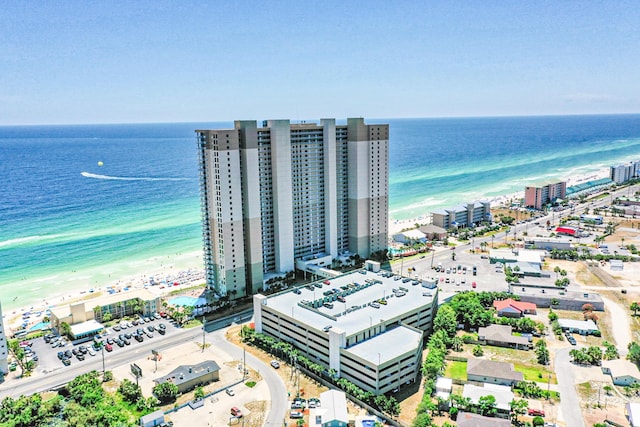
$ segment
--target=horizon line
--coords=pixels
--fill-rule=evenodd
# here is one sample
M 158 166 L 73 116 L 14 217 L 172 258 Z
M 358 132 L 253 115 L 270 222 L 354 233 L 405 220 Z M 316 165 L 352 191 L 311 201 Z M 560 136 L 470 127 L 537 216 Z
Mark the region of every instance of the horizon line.
M 385 117 L 387 118 L 359 116 L 369 120 L 402 120 L 425 119 L 430 120 L 453 119 L 485 119 L 508 118 L 531 118 L 554 117 L 602 116 L 625 116 L 640 115 L 640 112 L 628 113 L 581 113 L 559 114 L 535 114 L 525 115 L 521 114 L 511 115 L 490 115 L 484 116 L 480 115 L 458 116 L 427 116 Z M 50 126 L 99 126 L 122 125 L 148 125 L 171 124 L 179 124 L 218 123 L 225 122 L 232 123 L 237 120 L 248 120 L 246 119 L 234 119 L 230 120 L 206 120 L 184 121 L 135 122 L 117 122 L 85 123 L 33 123 L 11 124 L 0 124 L 0 128 L 7 127 L 27 127 Z M 284 119 L 296 123 L 317 120 L 328 117 L 321 117 L 314 119 Z M 256 121 L 267 120 L 278 120 L 276 119 L 247 119 Z

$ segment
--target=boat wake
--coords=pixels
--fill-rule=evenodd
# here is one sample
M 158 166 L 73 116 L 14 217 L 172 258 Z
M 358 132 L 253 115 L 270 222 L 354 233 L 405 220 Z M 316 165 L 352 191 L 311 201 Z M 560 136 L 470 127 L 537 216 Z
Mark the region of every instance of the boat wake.
M 81 175 L 85 177 L 90 178 L 108 180 L 136 181 L 184 181 L 191 180 L 191 178 L 183 178 L 161 177 L 124 177 L 95 174 L 83 171 Z

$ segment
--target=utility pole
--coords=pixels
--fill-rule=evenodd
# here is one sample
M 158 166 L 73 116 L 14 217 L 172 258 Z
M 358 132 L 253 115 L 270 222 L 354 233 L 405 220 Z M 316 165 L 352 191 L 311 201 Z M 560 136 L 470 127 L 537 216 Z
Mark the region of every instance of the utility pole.
M 102 360 L 103 370 L 103 380 L 104 382 L 105 374 L 105 366 L 104 349 L 104 344 L 102 341 L 100 345 L 101 347 Z
M 202 326 L 203 334 L 203 339 L 202 348 L 202 352 L 204 352 L 205 348 L 205 339 L 206 327 L 205 329 L 206 323 L 206 318 L 203 314 L 203 328 Z

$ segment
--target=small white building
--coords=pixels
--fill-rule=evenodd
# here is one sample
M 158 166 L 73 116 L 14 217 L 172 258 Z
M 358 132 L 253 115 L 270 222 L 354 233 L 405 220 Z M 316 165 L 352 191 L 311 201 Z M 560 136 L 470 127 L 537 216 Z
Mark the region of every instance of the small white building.
M 610 269 L 612 271 L 623 271 L 624 267 L 624 264 L 622 260 L 612 259 L 610 261 L 609 259 Z
M 558 319 L 559 324 L 563 331 L 573 332 L 578 333 L 582 335 L 590 335 L 599 330 L 596 325 L 592 320 L 588 320 L 582 321 L 570 319 Z
M 405 244 L 411 244 L 419 242 L 426 242 L 426 234 L 417 229 L 412 230 L 404 231 L 396 234 L 395 233 L 393 237 L 394 241 L 399 242 Z
M 483 387 L 476 386 L 471 384 L 465 384 L 463 390 L 463 397 L 469 398 L 472 404 L 477 405 L 479 404 L 479 399 L 482 397 L 491 395 L 495 397 L 496 409 L 504 414 L 508 414 L 510 411 L 510 403 L 514 398 L 514 394 L 509 386 L 485 383 Z
M 625 408 L 625 413 L 630 423 L 631 427 L 640 427 L 640 403 L 634 402 L 627 402 Z
M 435 386 L 436 396 L 444 400 L 448 400 L 452 390 L 453 383 L 451 378 L 442 377 L 438 377 Z
M 158 410 L 141 417 L 140 422 L 140 427 L 153 427 L 161 425 L 165 422 L 164 412 L 162 410 Z
M 345 392 L 334 390 L 330 390 L 320 394 L 320 398 L 321 406 L 310 409 L 309 421 L 308 425 L 311 427 L 346 427 L 349 422 Z
M 602 362 L 602 372 L 611 376 L 613 385 L 628 386 L 634 383 L 640 383 L 640 372 L 635 364 L 625 359 L 617 359 L 613 360 L 607 360 Z

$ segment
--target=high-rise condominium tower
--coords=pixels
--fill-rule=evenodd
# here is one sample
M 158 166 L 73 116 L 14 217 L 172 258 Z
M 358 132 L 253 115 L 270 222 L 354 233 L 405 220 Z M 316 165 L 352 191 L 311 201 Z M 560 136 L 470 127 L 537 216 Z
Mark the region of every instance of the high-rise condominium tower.
M 265 278 L 298 270 L 313 271 L 355 254 L 364 257 L 386 248 L 388 231 L 388 125 L 365 125 L 363 118 L 347 119 L 347 125 L 336 125 L 335 119 L 323 119 L 318 123 L 291 124 L 288 120 L 265 120 L 260 128 L 255 121 L 236 121 L 234 129 L 197 130 L 202 206 L 204 257 L 208 287 L 233 299 L 257 293 L 262 289 Z

